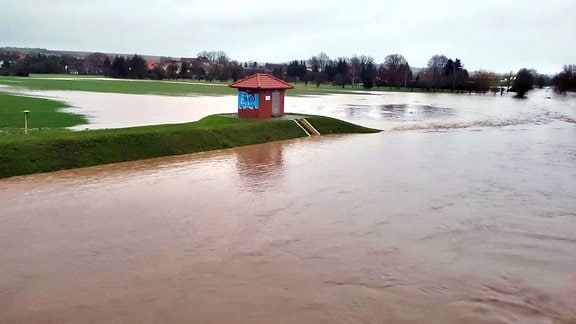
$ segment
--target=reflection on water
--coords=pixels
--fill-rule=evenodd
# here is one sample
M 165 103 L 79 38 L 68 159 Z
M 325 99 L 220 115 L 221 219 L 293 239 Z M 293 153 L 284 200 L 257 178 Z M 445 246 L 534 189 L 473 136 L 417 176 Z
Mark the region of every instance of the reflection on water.
M 262 323 L 279 322 L 302 323 L 398 322 L 411 323 L 574 323 L 576 319 L 576 155 L 575 101 L 530 99 L 518 102 L 499 97 L 418 96 L 407 94 L 404 104 L 396 94 L 362 96 L 342 102 L 343 96 L 330 96 L 320 104 L 317 97 L 296 99 L 294 108 L 306 102 L 320 112 L 390 129 L 403 126 L 408 130 L 360 135 L 315 137 L 239 148 L 13 178 L 0 181 L 0 322 L 14 323 L 111 322 L 188 322 Z M 440 132 L 421 132 L 434 125 L 445 126 L 462 123 L 462 128 L 452 127 Z M 410 117 L 414 108 L 423 120 L 385 119 L 391 115 Z
M 576 121 L 575 95 L 564 96 L 554 95 L 549 99 L 545 99 L 545 90 L 533 90 L 528 100 L 518 100 L 508 96 L 475 95 L 461 94 L 456 95 L 425 93 L 390 93 L 374 92 L 356 95 L 341 94 L 328 96 L 286 97 L 287 111 L 298 113 L 314 113 L 342 119 L 370 127 L 386 130 L 426 130 L 498 127 L 554 123 L 558 121 Z
M 271 143 L 233 149 L 236 155 L 236 165 L 237 171 L 245 187 L 249 191 L 258 191 L 263 192 L 269 190 L 274 190 L 274 185 L 281 181 L 283 170 L 283 142 L 275 142 Z

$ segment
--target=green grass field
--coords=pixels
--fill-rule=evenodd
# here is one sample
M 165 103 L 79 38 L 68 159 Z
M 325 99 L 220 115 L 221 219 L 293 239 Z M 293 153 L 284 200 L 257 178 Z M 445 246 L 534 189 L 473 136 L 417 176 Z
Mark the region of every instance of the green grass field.
M 15 95 L 0 92 L 0 140 L 8 134 L 22 134 L 24 127 L 24 110 L 30 110 L 29 121 L 29 128 L 31 132 L 43 132 L 55 130 L 87 123 L 86 119 L 80 115 L 62 112 L 62 109 L 68 107 L 65 103 L 46 99 Z
M 146 94 L 169 95 L 175 96 L 182 95 L 232 95 L 236 93 L 236 89 L 230 88 L 223 84 L 199 84 L 183 81 L 173 82 L 167 81 L 133 80 L 115 79 L 73 78 L 37 77 L 36 75 L 28 78 L 22 77 L 0 77 L 0 84 L 18 88 L 34 90 L 67 90 L 97 92 L 122 93 L 129 94 Z
M 66 90 L 136 94 L 151 94 L 176 96 L 183 95 L 235 95 L 238 90 L 227 87 L 229 83 L 209 83 L 201 81 L 181 80 L 172 81 L 166 80 L 160 81 L 142 80 L 108 79 L 79 76 L 57 75 L 42 75 L 36 74 L 29 77 L 0 77 L 0 84 L 24 89 L 37 90 Z M 294 84 L 295 88 L 287 91 L 287 95 L 318 95 L 340 93 L 355 93 L 368 91 L 361 86 L 347 86 L 343 88 L 328 84 L 322 84 L 318 87 L 310 81 L 307 86 L 302 82 Z M 385 88 L 372 88 L 370 91 L 411 91 L 411 89 L 383 87 Z

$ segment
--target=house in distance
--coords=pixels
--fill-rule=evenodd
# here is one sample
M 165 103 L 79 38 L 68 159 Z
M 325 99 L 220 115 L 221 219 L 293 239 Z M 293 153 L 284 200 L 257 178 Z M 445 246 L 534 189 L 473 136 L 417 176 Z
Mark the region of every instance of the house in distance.
M 273 117 L 280 117 L 284 116 L 284 106 L 285 90 L 294 88 L 292 85 L 268 74 L 261 73 L 257 73 L 232 83 L 228 86 L 238 89 L 238 117 L 265 119 Z

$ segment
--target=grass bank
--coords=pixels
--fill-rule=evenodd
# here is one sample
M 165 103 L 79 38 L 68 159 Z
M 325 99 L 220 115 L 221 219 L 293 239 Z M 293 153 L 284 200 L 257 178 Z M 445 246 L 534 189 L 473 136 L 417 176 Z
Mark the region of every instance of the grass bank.
M 196 122 L 181 124 L 73 132 L 57 132 L 45 134 L 31 134 L 27 136 L 8 136 L 0 137 L 0 178 L 28 174 L 84 167 L 119 162 L 212 150 L 297 138 L 305 136 L 300 128 L 292 120 L 286 119 L 256 120 L 238 118 L 234 115 L 213 115 Z M 307 116 L 308 120 L 322 133 L 370 133 L 378 131 L 331 118 L 318 116 Z

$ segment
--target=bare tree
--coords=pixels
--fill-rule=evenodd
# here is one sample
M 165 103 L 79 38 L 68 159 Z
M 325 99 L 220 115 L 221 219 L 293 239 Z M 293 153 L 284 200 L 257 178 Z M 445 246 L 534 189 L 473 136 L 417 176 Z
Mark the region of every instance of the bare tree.
M 221 63 L 226 62 L 226 64 L 229 60 L 229 59 L 224 51 L 219 50 L 217 51 L 204 51 L 197 53 L 197 57 L 201 58 L 205 58 L 211 63 Z
M 484 93 L 488 92 L 492 88 L 496 88 L 499 86 L 500 78 L 496 73 L 489 71 L 483 70 L 479 70 L 473 75 L 470 90 L 474 90 L 479 93 Z
M 397 70 L 398 69 L 403 65 L 407 63 L 407 60 L 400 54 L 392 54 L 385 57 L 384 66 L 389 69 Z
M 351 77 L 351 82 L 353 87 L 357 82 L 357 76 L 360 72 L 361 68 L 360 62 L 360 58 L 355 54 L 356 55 L 353 55 L 349 61 Z
M 376 66 L 374 63 L 374 58 L 369 56 L 363 55 L 360 58 L 360 62 L 361 70 L 360 75 L 362 79 L 363 87 L 370 90 L 373 86 L 375 81 L 377 70 Z
M 556 91 L 565 95 L 566 95 L 568 91 L 576 91 L 576 63 L 571 65 L 564 65 L 562 71 L 553 77 L 552 82 Z
M 387 85 L 392 86 L 400 87 L 401 85 L 405 86 L 408 76 L 408 72 L 409 66 L 407 61 L 402 55 L 398 54 L 387 55 L 380 71 L 380 78 L 385 81 Z
M 217 51 L 216 54 L 216 59 L 217 63 L 222 64 L 228 64 L 230 61 L 229 57 L 227 55 L 224 51 Z
M 312 56 L 308 61 L 308 65 L 312 71 L 313 72 L 315 73 L 320 71 L 320 62 L 317 56 Z
M 209 70 L 207 74 L 207 79 L 212 80 L 216 79 L 221 81 L 225 81 L 229 79 L 232 74 L 230 67 L 230 60 L 227 55 L 224 51 L 219 50 L 217 51 L 203 51 L 197 54 L 198 58 L 204 58 L 210 62 L 210 66 Z M 235 65 L 233 68 L 237 68 Z
M 318 87 L 321 83 L 331 79 L 328 75 L 326 68 L 330 69 L 330 65 L 331 63 L 330 59 L 326 53 L 322 52 L 316 56 L 312 56 L 308 61 L 308 66 L 311 70 L 311 73 L 308 73 L 307 77 L 314 81 Z
M 335 64 L 335 70 L 334 81 L 333 79 L 334 84 L 338 85 L 344 88 L 347 83 L 349 83 L 350 79 L 351 79 L 351 75 L 349 59 L 345 57 L 340 57 L 334 62 Z
M 107 57 L 108 56 L 102 53 L 92 53 L 85 58 L 83 72 L 87 74 L 99 74 L 103 73 L 103 69 L 104 61 L 105 61 Z
M 429 60 L 427 66 L 427 76 L 431 79 L 429 80 L 434 88 L 438 88 L 440 85 L 442 75 L 445 67 L 449 59 L 444 55 L 433 55 Z
M 328 55 L 326 53 L 322 52 L 318 54 L 317 57 L 319 63 L 319 67 L 320 71 L 324 71 L 325 67 L 330 63 L 330 59 Z

